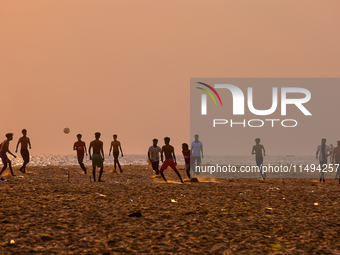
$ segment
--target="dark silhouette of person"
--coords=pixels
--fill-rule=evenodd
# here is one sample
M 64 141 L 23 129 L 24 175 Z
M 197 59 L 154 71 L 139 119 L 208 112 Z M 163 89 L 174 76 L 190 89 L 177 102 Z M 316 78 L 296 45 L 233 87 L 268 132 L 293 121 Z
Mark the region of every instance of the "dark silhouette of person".
M 19 144 L 21 144 L 21 146 L 20 153 L 24 161 L 22 166 L 19 170 L 23 173 L 26 173 L 26 166 L 29 162 L 30 161 L 30 157 L 28 147 L 31 149 L 31 145 L 30 140 L 27 136 L 27 131 L 28 130 L 24 129 L 22 131 L 23 136 L 20 138 L 19 139 L 17 143 L 16 150 L 15 152 L 17 153 Z
M 87 171 L 86 168 L 83 162 L 84 158 L 84 156 L 85 152 L 87 157 L 87 153 L 86 146 L 85 142 L 81 140 L 82 136 L 81 134 L 77 134 L 77 137 L 78 141 L 74 143 L 73 147 L 74 148 L 72 149 L 77 151 L 77 156 L 78 162 L 80 166 L 86 175 Z
M 6 136 L 7 139 L 3 141 L 0 145 L 0 158 L 1 158 L 4 165 L 1 171 L 0 172 L 0 177 L 5 170 L 6 170 L 7 166 L 8 165 L 12 176 L 16 176 L 15 175 L 12 168 L 11 161 L 7 156 L 7 152 L 13 156 L 15 159 L 16 157 L 16 155 L 9 151 L 9 143 L 12 139 L 13 141 L 13 133 L 7 133 Z
M 161 153 L 161 149 L 158 145 L 157 147 L 158 139 L 154 138 L 156 139 L 153 139 L 153 145 L 149 147 L 147 154 L 149 160 L 152 166 L 152 168 L 159 177 L 159 154 Z
M 182 146 L 182 153 L 185 160 L 185 170 L 188 177 L 190 180 L 190 158 L 191 150 L 190 152 L 189 147 L 187 143 L 183 143 Z
M 199 135 L 197 134 L 196 133 L 194 137 L 195 139 L 191 144 L 191 159 L 192 167 L 194 170 L 196 175 L 199 175 L 200 172 L 198 170 L 196 173 L 196 166 L 200 166 L 201 162 L 201 158 L 204 158 L 203 153 L 203 144 L 200 140 L 199 142 Z
M 115 134 L 114 133 L 113 138 L 114 139 L 111 143 L 109 154 L 109 157 L 112 149 L 112 154 L 114 158 L 114 171 L 116 171 L 116 166 L 118 165 L 119 168 L 121 173 L 122 173 L 122 171 L 121 166 L 118 159 L 119 155 L 119 149 L 120 149 L 122 157 L 123 157 L 123 154 L 121 144 L 117 139 L 117 135 Z
M 255 140 L 256 144 L 253 146 L 252 151 L 252 155 L 256 154 L 255 155 L 256 165 L 258 166 L 260 173 L 263 179 L 264 181 L 266 177 L 266 173 L 263 172 L 263 167 L 262 169 L 263 163 L 263 156 L 265 156 L 265 151 L 264 146 L 260 144 L 260 138 L 256 138 Z M 262 156 L 262 152 L 263 150 L 263 154 Z
M 332 156 L 332 162 L 337 165 L 335 165 L 335 166 L 337 170 L 336 169 L 336 174 L 335 178 L 336 180 L 338 176 L 339 178 L 339 185 L 340 183 L 340 141 L 337 141 L 337 146 L 338 147 L 334 148 Z
M 170 140 L 170 138 L 169 137 L 165 137 L 164 140 L 165 144 L 162 148 L 161 153 L 161 160 L 163 163 L 161 167 L 160 171 L 160 175 L 161 175 L 165 182 L 167 182 L 163 172 L 170 166 L 175 172 L 179 178 L 182 183 L 183 183 L 181 176 L 176 167 L 177 164 L 175 155 L 174 151 L 174 147 L 169 144 Z M 163 152 L 165 156 L 165 161 L 163 162 Z
M 89 152 L 90 160 L 92 160 L 93 172 L 93 177 L 94 183 L 96 180 L 95 176 L 96 174 L 96 167 L 99 167 L 100 169 L 99 175 L 98 182 L 103 182 L 101 179 L 103 172 L 103 165 L 104 157 L 103 146 L 103 142 L 99 140 L 99 139 L 101 135 L 99 132 L 96 132 L 95 135 L 95 140 L 91 141 L 89 148 Z M 91 150 L 93 147 L 93 154 L 91 154 Z
M 324 175 L 327 168 L 327 157 L 331 155 L 331 150 L 330 146 L 326 145 L 326 140 L 324 137 L 321 141 L 321 146 L 320 144 L 317 148 L 316 154 L 316 158 L 317 160 L 319 154 L 319 159 L 321 171 L 320 182 L 322 181 L 325 182 L 325 180 Z

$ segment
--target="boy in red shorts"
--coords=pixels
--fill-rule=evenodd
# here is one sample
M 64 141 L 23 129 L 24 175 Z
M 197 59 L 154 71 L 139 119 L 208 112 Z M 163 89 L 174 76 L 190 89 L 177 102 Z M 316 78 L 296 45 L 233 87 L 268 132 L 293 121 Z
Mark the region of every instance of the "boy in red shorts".
M 170 166 L 175 172 L 178 176 L 181 182 L 183 183 L 181 176 L 176 167 L 177 163 L 176 164 L 176 159 L 174 151 L 174 147 L 169 144 L 170 140 L 170 138 L 169 137 L 165 137 L 164 140 L 165 144 L 162 148 L 161 155 L 161 160 L 163 163 L 161 167 L 160 171 L 160 175 L 161 175 L 165 182 L 167 182 L 163 172 Z M 164 153 L 166 160 L 163 162 L 163 153 Z
M 78 162 L 80 166 L 86 175 L 87 171 L 86 168 L 83 162 L 84 158 L 85 151 L 87 157 L 86 146 L 85 142 L 81 140 L 82 136 L 81 134 L 77 134 L 77 137 L 78 141 L 74 143 L 73 150 L 77 150 L 77 156 Z

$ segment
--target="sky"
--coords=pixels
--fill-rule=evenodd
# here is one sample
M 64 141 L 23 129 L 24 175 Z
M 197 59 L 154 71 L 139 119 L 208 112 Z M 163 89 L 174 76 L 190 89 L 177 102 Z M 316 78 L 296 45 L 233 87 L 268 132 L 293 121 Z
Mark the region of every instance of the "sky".
M 184 141 L 188 143 L 194 139 L 190 137 L 190 78 L 270 78 L 291 77 L 295 78 L 338 77 L 340 64 L 339 1 L 275 1 L 269 0 L 222 1 L 181 0 L 163 1 L 119 0 L 115 1 L 59 0 L 0 0 L 0 76 L 2 115 L 0 134 L 14 133 L 14 139 L 10 146 L 13 153 L 22 129 L 26 128 L 32 143 L 31 154 L 73 154 L 72 147 L 78 133 L 83 134 L 83 140 L 88 143 L 93 140 L 95 131 L 101 132 L 104 145 L 104 152 L 108 153 L 113 134 L 117 134 L 125 154 L 144 154 L 154 138 L 158 138 L 162 146 L 164 136 L 169 136 L 178 154 Z M 67 135 L 62 132 L 66 126 L 72 131 Z

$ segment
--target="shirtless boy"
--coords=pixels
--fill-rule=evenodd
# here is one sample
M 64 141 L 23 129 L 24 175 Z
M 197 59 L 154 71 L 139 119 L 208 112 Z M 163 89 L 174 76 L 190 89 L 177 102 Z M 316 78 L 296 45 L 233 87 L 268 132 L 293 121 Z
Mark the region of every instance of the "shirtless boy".
M 160 171 L 160 175 L 161 175 L 165 182 L 167 182 L 163 172 L 170 166 L 175 172 L 178 176 L 181 182 L 183 183 L 181 176 L 176 167 L 177 163 L 176 164 L 176 159 L 174 151 L 174 147 L 169 144 L 170 140 L 170 138 L 169 137 L 165 137 L 164 140 L 165 144 L 162 148 L 161 153 L 161 160 L 163 163 L 161 167 Z M 164 153 L 166 160 L 163 162 L 163 153 Z
M 255 153 L 256 163 L 257 165 L 261 174 L 262 177 L 265 181 L 266 175 L 266 173 L 263 173 L 262 167 L 263 163 L 263 157 L 264 155 L 265 157 L 265 151 L 264 146 L 260 144 L 260 139 L 258 138 L 255 139 L 256 145 L 253 146 L 252 151 L 252 155 L 254 155 Z M 262 156 L 262 149 L 263 150 L 263 154 Z
M 120 149 L 122 157 L 123 157 L 123 154 L 121 144 L 117 139 L 117 135 L 115 134 L 114 133 L 113 138 L 114 139 L 111 143 L 109 154 L 109 157 L 112 149 L 113 149 L 113 152 L 112 152 L 114 159 L 114 171 L 116 171 L 116 169 L 117 163 L 121 173 L 122 173 L 122 170 L 118 159 L 119 155 L 119 149 Z
M 89 152 L 90 160 L 92 160 L 93 172 L 93 177 L 94 183 L 96 180 L 95 175 L 96 171 L 96 167 L 100 167 L 100 171 L 99 175 L 98 182 L 103 182 L 101 179 L 101 178 L 103 171 L 104 152 L 103 151 L 103 142 L 99 140 L 99 139 L 101 135 L 99 132 L 96 132 L 95 135 L 95 140 L 93 140 L 90 144 L 89 148 Z M 91 154 L 91 150 L 93 147 L 93 154 Z
M 19 170 L 23 173 L 26 173 L 26 166 L 29 162 L 30 158 L 28 149 L 28 145 L 30 150 L 31 149 L 31 145 L 30 140 L 27 136 L 27 131 L 28 130 L 24 129 L 22 131 L 23 136 L 20 138 L 19 139 L 17 143 L 16 150 L 15 152 L 17 153 L 19 144 L 21 144 L 21 148 L 20 153 L 24 161 L 22 166 Z
M 13 141 L 13 134 L 11 133 L 7 133 L 6 136 L 7 139 L 3 141 L 0 145 L 0 156 L 4 165 L 0 173 L 0 177 L 5 170 L 6 170 L 7 166 L 8 163 L 10 171 L 13 177 L 14 176 L 15 176 L 13 172 L 12 166 L 11 164 L 11 160 L 9 159 L 8 158 L 6 153 L 8 152 L 10 154 L 15 158 L 16 158 L 16 155 L 15 155 L 9 151 L 9 143 L 12 139 Z

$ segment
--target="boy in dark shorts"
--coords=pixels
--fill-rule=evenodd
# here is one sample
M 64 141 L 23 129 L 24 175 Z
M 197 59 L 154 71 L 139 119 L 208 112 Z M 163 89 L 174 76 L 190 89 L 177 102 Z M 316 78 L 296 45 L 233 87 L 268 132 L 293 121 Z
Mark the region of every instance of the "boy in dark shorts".
M 263 179 L 264 181 L 266 177 L 266 173 L 264 173 L 262 168 L 263 162 L 263 157 L 264 155 L 265 157 L 265 151 L 264 146 L 260 144 L 260 139 L 258 138 L 255 139 L 256 145 L 253 146 L 252 151 L 252 155 L 256 154 L 255 155 L 256 163 L 259 169 L 261 175 Z M 262 149 L 263 150 L 263 154 L 262 156 Z
M 176 167 L 177 163 L 176 164 L 176 159 L 174 151 L 174 147 L 169 144 L 170 140 L 170 138 L 169 137 L 165 137 L 164 140 L 165 144 L 162 148 L 161 155 L 161 160 L 163 163 L 161 167 L 160 171 L 160 175 L 161 175 L 165 182 L 167 182 L 163 172 L 170 166 L 175 172 L 178 176 L 181 182 L 183 183 L 181 176 Z M 163 162 L 163 153 L 164 153 L 166 160 Z
M 109 155 L 110 157 L 111 149 L 114 159 L 114 171 L 116 171 L 116 166 L 117 164 L 119 168 L 121 173 L 122 173 L 122 170 L 118 159 L 119 155 L 119 149 L 120 149 L 122 157 L 123 157 L 123 154 L 121 144 L 118 140 L 117 142 L 117 135 L 115 134 L 114 133 L 113 138 L 114 139 L 111 143 L 110 152 L 109 150 Z
M 103 182 L 101 179 L 101 178 L 103 171 L 104 152 L 103 151 L 103 142 L 99 140 L 99 139 L 101 135 L 99 132 L 96 132 L 95 135 L 95 140 L 94 140 L 90 143 L 89 152 L 90 160 L 92 160 L 93 171 L 93 175 L 94 183 L 96 180 L 95 175 L 96 171 L 96 167 L 100 167 L 100 171 L 99 175 L 98 182 Z M 91 156 L 91 150 L 93 147 L 93 153 Z
M 152 165 L 152 167 L 156 174 L 157 175 L 159 176 L 159 154 L 161 153 L 161 149 L 158 145 L 157 147 L 158 139 L 153 139 L 153 145 L 149 147 L 147 155 L 149 160 Z
M 185 170 L 188 177 L 190 180 L 190 151 L 188 147 L 188 144 L 187 143 L 183 143 L 182 146 L 182 153 L 185 160 Z
M 12 139 L 13 141 L 13 134 L 11 133 L 7 133 L 6 136 L 7 139 L 3 141 L 0 145 L 0 156 L 4 165 L 0 173 L 0 177 L 5 170 L 6 170 L 8 164 L 12 176 L 16 176 L 15 175 L 13 172 L 12 166 L 11 164 L 11 160 L 9 159 L 8 158 L 6 153 L 8 152 L 10 154 L 15 158 L 16 158 L 16 155 L 15 155 L 9 151 L 9 143 Z
M 16 152 L 15 150 L 16 154 L 18 149 L 19 144 L 21 144 L 21 148 L 20 153 L 24 161 L 22 166 L 19 170 L 23 173 L 26 173 L 26 165 L 29 163 L 30 159 L 28 148 L 29 145 L 29 149 L 31 149 L 31 145 L 30 140 L 27 136 L 27 131 L 28 130 L 24 129 L 22 131 L 23 136 L 20 138 L 19 139 L 16 148 Z
M 80 166 L 86 175 L 87 171 L 85 165 L 83 164 L 84 156 L 85 152 L 87 157 L 86 145 L 85 142 L 81 140 L 82 136 L 81 134 L 77 134 L 77 137 L 78 141 L 74 143 L 73 148 L 73 150 L 77 150 L 77 156 L 78 162 Z

